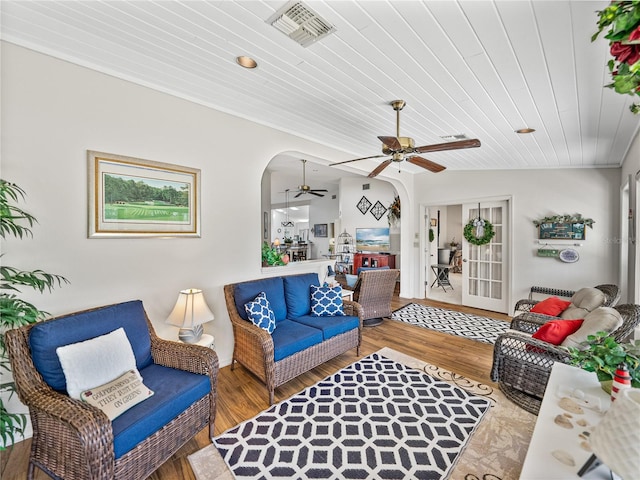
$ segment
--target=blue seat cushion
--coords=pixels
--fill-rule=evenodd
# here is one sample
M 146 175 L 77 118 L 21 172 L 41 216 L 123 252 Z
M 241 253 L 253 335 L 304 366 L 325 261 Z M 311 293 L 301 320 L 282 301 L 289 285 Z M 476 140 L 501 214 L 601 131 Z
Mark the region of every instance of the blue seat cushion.
M 288 314 L 287 319 L 295 318 L 304 315 L 308 315 L 311 311 L 311 285 L 320 286 L 319 278 L 316 272 L 306 274 L 283 276 L 284 281 L 285 297 Z
M 135 300 L 68 315 L 34 325 L 30 332 L 29 341 L 33 361 L 36 368 L 50 387 L 57 391 L 66 393 L 66 379 L 56 352 L 58 347 L 83 341 L 109 333 L 119 328 L 123 327 L 134 352 L 137 369 L 140 371 L 152 363 L 151 348 L 151 342 L 142 301 Z
M 272 339 L 274 344 L 274 359 L 276 362 L 323 341 L 323 334 L 321 330 L 303 324 L 292 320 L 284 320 L 278 323 L 272 335 Z
M 321 317 L 308 315 L 295 318 L 291 320 L 300 323 L 321 330 L 323 335 L 323 339 L 325 340 L 359 327 L 359 318 L 356 316 L 339 316 Z
M 287 318 L 287 306 L 285 302 L 284 285 L 282 277 L 274 277 L 239 283 L 235 285 L 234 294 L 234 298 L 237 311 L 241 318 L 249 321 L 244 305 L 254 300 L 260 292 L 264 292 L 274 313 L 276 322 Z
M 211 386 L 208 376 L 193 373 L 154 364 L 152 364 L 140 371 L 144 385 L 153 391 L 154 395 L 128 410 L 114 420 L 112 424 L 114 436 L 114 445 L 115 459 L 119 458 L 175 418 L 194 403 L 209 394 Z
M 381 267 L 359 267 L 357 270 L 357 275 L 359 275 L 362 271 L 375 270 L 390 269 L 390 267 L 388 266 L 385 266 Z

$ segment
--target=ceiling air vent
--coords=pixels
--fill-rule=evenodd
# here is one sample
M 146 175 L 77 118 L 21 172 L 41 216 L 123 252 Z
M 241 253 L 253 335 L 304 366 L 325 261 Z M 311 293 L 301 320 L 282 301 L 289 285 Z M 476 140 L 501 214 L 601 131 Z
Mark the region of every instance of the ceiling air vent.
M 336 30 L 331 24 L 322 18 L 312 10 L 301 2 L 293 0 L 289 2 L 283 7 L 271 16 L 266 22 L 271 25 L 304 47 L 308 46 Z
M 466 140 L 470 138 L 464 134 L 455 134 L 451 135 L 441 136 L 442 139 L 446 141 L 453 141 Z

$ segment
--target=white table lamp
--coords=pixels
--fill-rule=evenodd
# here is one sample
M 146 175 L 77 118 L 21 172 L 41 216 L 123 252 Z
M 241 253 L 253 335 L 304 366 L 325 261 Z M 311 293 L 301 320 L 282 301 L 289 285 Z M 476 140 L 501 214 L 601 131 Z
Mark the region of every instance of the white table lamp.
M 198 289 L 187 289 L 181 291 L 175 306 L 166 321 L 166 323 L 179 327 L 179 340 L 185 343 L 197 343 L 202 336 L 203 330 L 202 324 L 212 321 L 214 317 L 205 300 L 202 290 Z

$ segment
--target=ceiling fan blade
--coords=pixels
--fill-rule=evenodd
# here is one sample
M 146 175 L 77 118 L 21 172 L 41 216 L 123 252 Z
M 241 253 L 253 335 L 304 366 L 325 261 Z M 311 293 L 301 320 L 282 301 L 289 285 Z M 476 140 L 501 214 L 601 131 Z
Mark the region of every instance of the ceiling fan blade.
M 300 191 L 294 198 L 297 198 L 306 192 L 303 191 Z
M 439 164 L 418 156 L 413 156 L 406 159 L 408 162 L 426 169 L 432 172 L 437 173 L 446 169 L 447 168 Z
M 328 190 L 326 189 L 312 189 L 308 191 L 312 192 L 328 192 Z
M 344 161 L 329 164 L 329 166 L 333 166 L 352 162 L 362 160 L 375 158 L 379 158 L 389 156 L 387 155 L 384 154 L 380 155 L 376 155 L 367 157 L 363 157 Z
M 402 146 L 398 138 L 394 137 L 382 136 L 378 136 L 378 139 L 391 150 L 401 150 Z
M 318 191 L 311 190 L 307 192 L 307 193 L 320 197 L 324 197 L 324 195 L 319 193 L 315 193 Z
M 437 144 L 423 146 L 414 148 L 413 151 L 415 153 L 426 153 L 431 152 L 451 150 L 469 148 L 478 147 L 482 146 L 480 140 L 476 139 L 470 139 L 468 140 L 464 140 L 452 142 L 448 142 Z
M 384 170 L 392 161 L 391 159 L 388 159 L 384 161 L 373 170 L 367 177 L 372 178 L 376 176 Z

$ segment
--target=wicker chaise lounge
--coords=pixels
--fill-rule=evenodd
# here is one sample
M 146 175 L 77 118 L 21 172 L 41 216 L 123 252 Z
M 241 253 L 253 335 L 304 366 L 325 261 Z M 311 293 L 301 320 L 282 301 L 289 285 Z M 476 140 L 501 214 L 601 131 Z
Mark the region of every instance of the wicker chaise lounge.
M 526 410 L 537 415 L 544 395 L 552 367 L 555 362 L 569 363 L 570 357 L 566 348 L 548 343 L 529 336 L 550 320 L 545 319 L 517 317 L 518 322 L 511 328 L 517 328 L 521 331 L 508 332 L 499 336 L 494 347 L 493 364 L 491 372 L 491 379 L 499 384 L 500 390 L 512 401 Z M 612 307 L 620 313 L 623 321 L 621 325 L 609 334 L 618 342 L 622 342 L 629 337 L 640 322 L 640 305 L 625 304 Z
M 5 332 L 5 338 L 19 399 L 28 406 L 33 428 L 33 433 L 27 478 L 33 479 L 36 466 L 53 478 L 83 480 L 131 479 L 140 480 L 148 477 L 195 435 L 207 426 L 210 439 L 214 436 L 218 360 L 215 351 L 204 347 L 163 340 L 157 337 L 140 301 L 134 301 L 82 311 Z M 63 341 L 62 345 L 75 344 L 121 328 L 126 332 L 135 356 L 136 364 L 144 383 L 154 394 L 111 421 L 101 409 L 71 397 L 60 386 L 53 388 L 47 381 L 60 366 L 56 354 L 56 342 Z

